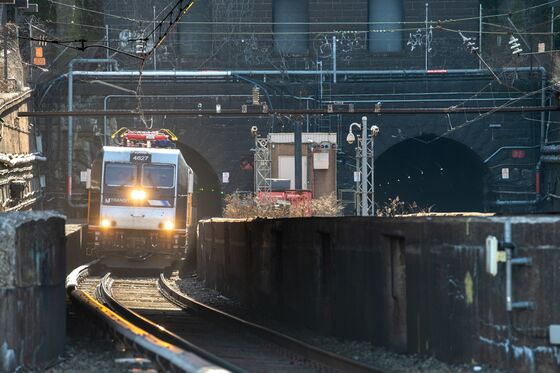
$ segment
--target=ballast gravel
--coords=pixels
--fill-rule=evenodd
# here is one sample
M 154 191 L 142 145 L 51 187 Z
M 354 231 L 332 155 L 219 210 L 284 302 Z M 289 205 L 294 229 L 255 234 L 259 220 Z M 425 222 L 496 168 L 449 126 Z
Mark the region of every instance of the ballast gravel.
M 175 273 L 171 278 L 172 282 L 178 290 L 197 301 L 252 322 L 274 329 L 321 348 L 360 362 L 393 372 L 400 373 L 468 373 L 474 372 L 493 373 L 505 373 L 509 371 L 495 369 L 481 365 L 455 365 L 447 364 L 436 359 L 423 357 L 415 355 L 406 355 L 395 353 L 383 348 L 375 346 L 368 342 L 360 341 L 349 341 L 327 336 L 321 336 L 314 332 L 259 314 L 243 305 L 238 301 L 224 296 L 214 289 L 206 288 L 202 282 L 193 271 L 189 273 L 183 273 L 181 278 Z

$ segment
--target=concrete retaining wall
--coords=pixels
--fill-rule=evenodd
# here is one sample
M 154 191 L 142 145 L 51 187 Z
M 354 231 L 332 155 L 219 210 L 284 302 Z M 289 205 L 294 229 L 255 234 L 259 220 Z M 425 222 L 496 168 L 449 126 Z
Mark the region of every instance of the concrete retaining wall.
M 213 220 L 200 222 L 197 252 L 197 270 L 208 286 L 217 288 L 227 296 L 234 297 L 246 304 L 294 321 L 318 331 L 345 338 L 368 340 L 398 351 L 434 356 L 447 362 L 480 363 L 523 371 L 557 371 L 560 367 L 560 349 L 549 344 L 547 331 L 550 324 L 560 324 L 560 281 L 557 274 L 560 261 L 560 217 L 408 217 L 371 219 L 357 218 L 319 218 L 241 221 Z M 494 235 L 503 241 L 505 223 L 511 224 L 515 256 L 531 256 L 535 263 L 530 267 L 515 267 L 513 274 L 513 301 L 534 301 L 535 310 L 517 310 L 508 314 L 505 303 L 505 266 L 501 263 L 496 277 L 485 272 L 485 240 L 488 235 Z
M 13 372 L 18 366 L 37 367 L 61 354 L 64 349 L 66 327 L 65 322 L 66 309 L 64 284 L 65 278 L 65 252 L 64 217 L 55 213 L 47 212 L 0 213 L 0 371 Z

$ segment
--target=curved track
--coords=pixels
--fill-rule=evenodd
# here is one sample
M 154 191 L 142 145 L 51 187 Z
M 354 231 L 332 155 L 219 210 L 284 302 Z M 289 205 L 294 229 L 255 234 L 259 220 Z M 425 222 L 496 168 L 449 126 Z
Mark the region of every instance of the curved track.
M 195 301 L 176 291 L 162 275 L 158 278 L 135 277 L 112 277 L 108 273 L 102 278 L 83 278 L 79 286 L 85 292 L 92 292 L 95 287 L 98 299 L 121 317 L 145 332 L 179 349 L 196 355 L 207 364 L 217 366 L 225 370 L 236 372 L 254 371 L 259 372 L 383 372 L 383 371 L 317 348 L 280 333 L 240 319 Z

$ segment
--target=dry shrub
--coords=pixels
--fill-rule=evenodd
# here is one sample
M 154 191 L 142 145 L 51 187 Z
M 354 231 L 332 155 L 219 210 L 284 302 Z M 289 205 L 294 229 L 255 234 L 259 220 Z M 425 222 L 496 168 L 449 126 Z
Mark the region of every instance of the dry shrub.
M 224 217 L 229 218 L 271 218 L 294 217 L 319 216 L 336 216 L 343 209 L 333 193 L 310 201 L 299 201 L 291 205 L 284 201 L 278 201 L 270 199 L 256 197 L 250 194 L 244 195 L 234 193 L 225 197 Z
M 314 216 L 336 216 L 340 214 L 343 209 L 343 207 L 336 197 L 334 193 L 312 200 L 312 210 Z
M 433 206 L 423 207 L 419 207 L 415 201 L 410 204 L 408 204 L 403 201 L 401 201 L 399 196 L 397 196 L 393 199 L 389 198 L 387 202 L 383 203 L 381 206 L 377 206 L 375 214 L 376 216 L 385 217 L 391 217 L 401 215 L 413 214 L 424 213 L 430 213 Z

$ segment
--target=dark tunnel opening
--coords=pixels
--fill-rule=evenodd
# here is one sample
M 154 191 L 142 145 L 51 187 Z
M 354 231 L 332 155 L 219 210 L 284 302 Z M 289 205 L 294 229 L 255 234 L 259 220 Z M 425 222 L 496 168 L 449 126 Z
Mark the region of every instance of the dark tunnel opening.
M 181 152 L 187 163 L 191 168 L 195 174 L 196 180 L 194 191 L 194 196 L 196 212 L 195 219 L 200 220 L 205 218 L 222 216 L 222 208 L 221 187 L 219 179 L 209 162 L 196 150 L 182 143 L 177 143 L 177 147 Z
M 408 205 L 414 202 L 421 208 L 432 207 L 432 211 L 447 212 L 483 211 L 485 196 L 485 182 L 488 170 L 478 155 L 464 145 L 456 141 L 444 138 L 437 139 L 433 136 L 424 136 L 419 138 L 408 139 L 388 149 L 375 162 L 375 175 L 376 193 L 375 198 L 378 205 L 383 205 L 388 199 L 397 197 Z

